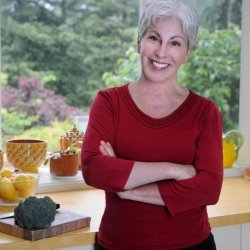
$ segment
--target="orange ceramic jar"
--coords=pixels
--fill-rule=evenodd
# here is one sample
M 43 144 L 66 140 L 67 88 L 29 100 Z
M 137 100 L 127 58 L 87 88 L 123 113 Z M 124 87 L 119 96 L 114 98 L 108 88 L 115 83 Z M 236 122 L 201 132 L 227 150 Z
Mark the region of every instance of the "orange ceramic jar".
M 74 176 L 78 173 L 79 165 L 79 154 L 77 153 L 73 153 L 75 154 L 61 154 L 61 157 L 59 158 L 53 158 L 53 156 L 50 160 L 50 174 L 53 176 Z

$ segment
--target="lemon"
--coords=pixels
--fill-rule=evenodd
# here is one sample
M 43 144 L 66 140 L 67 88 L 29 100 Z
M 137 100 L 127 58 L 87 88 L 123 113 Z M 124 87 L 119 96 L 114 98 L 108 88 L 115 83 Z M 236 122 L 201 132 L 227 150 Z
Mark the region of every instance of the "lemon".
M 237 157 L 237 148 L 235 144 L 229 141 L 223 140 L 223 166 L 224 168 L 228 168 L 232 167 L 233 163 L 236 161 Z
M 20 190 L 24 190 L 28 188 L 29 188 L 29 184 L 27 175 L 22 173 L 21 174 L 15 175 L 14 179 L 13 180 L 15 189 Z
M 5 177 L 3 177 L 1 178 L 0 187 L 0 197 L 5 200 L 10 201 L 14 201 L 14 202 L 18 200 L 19 199 L 17 191 L 16 191 L 12 182 L 9 178 Z
M 1 168 L 0 175 L 3 177 L 7 177 L 8 178 L 12 176 L 12 171 L 11 170 L 7 168 L 3 168 L 2 170 Z
M 230 130 L 232 131 L 228 131 L 223 137 L 223 164 L 224 168 L 229 168 L 233 166 L 233 163 L 237 160 L 238 156 L 238 152 L 244 142 L 244 138 L 242 133 L 240 131 L 236 130 Z
M 35 180 L 36 178 L 36 176 L 34 174 L 28 173 L 26 174 L 28 179 L 31 180 Z
M 19 196 L 25 198 L 34 193 L 35 192 L 36 184 L 36 177 L 32 174 L 19 174 L 19 176 L 15 178 L 14 182 L 15 186 L 15 187 L 18 191 L 19 192 Z

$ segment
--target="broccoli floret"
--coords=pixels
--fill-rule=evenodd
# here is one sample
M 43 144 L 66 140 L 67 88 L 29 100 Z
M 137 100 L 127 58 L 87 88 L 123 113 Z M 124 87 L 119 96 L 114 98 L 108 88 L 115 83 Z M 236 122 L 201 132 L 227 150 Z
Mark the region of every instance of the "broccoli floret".
M 21 227 L 21 228 L 32 229 L 39 229 L 49 227 L 54 220 L 55 220 L 56 210 L 56 204 L 50 197 L 46 196 L 42 198 L 38 198 L 34 196 L 30 196 L 23 201 L 20 201 L 19 205 L 15 208 L 14 213 L 14 218 L 15 224 Z

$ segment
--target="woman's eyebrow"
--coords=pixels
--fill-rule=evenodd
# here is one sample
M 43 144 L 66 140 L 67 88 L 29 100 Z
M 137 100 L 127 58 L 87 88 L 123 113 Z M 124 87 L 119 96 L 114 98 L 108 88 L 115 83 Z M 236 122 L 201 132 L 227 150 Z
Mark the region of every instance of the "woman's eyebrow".
M 185 41 L 185 38 L 182 36 L 177 35 L 170 38 L 172 40 L 178 38 L 176 39 L 181 39 L 181 40 Z
M 175 35 L 171 37 L 170 40 L 172 40 L 178 38 L 184 41 L 185 41 L 185 38 L 183 36 L 179 35 Z M 161 35 L 156 31 L 152 29 L 147 32 L 149 33 L 154 33 L 158 36 L 161 37 Z
M 160 35 L 157 31 L 153 30 L 149 30 L 148 33 L 154 33 L 158 36 L 160 36 Z

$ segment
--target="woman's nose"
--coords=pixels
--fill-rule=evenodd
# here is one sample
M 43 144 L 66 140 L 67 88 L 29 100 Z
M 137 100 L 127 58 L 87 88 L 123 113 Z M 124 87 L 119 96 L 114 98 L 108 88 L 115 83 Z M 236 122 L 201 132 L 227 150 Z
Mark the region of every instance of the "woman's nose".
M 157 57 L 162 58 L 166 57 L 168 52 L 168 49 L 166 45 L 160 44 L 159 45 L 156 50 L 155 53 Z

